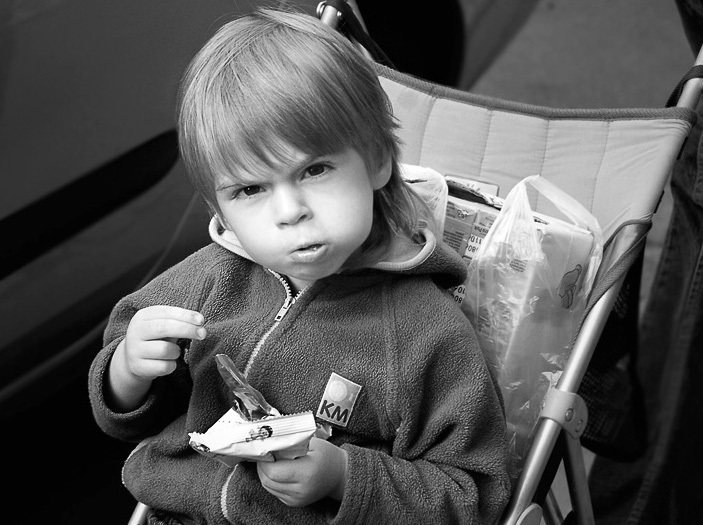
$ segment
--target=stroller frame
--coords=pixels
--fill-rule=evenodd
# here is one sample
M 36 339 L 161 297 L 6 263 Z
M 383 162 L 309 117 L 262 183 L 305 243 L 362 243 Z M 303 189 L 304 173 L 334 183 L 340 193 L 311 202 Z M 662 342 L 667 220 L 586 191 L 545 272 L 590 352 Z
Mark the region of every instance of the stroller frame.
M 586 525 L 595 523 L 588 485 L 587 474 L 579 439 L 587 423 L 587 408 L 580 396 L 576 393 L 625 279 L 624 273 L 597 301 L 584 321 L 571 352 L 570 357 L 555 389 L 550 392 L 543 408 L 535 437 L 523 469 L 502 522 L 506 525 L 540 523 L 541 513 L 533 501 L 546 465 L 544 459 L 550 456 L 560 436 L 565 436 L 566 452 L 564 463 L 571 502 L 575 513 L 576 523 Z M 703 79 L 693 77 L 684 84 L 676 106 L 694 111 L 703 94 Z M 544 519 L 549 525 L 563 522 L 554 499 L 549 497 L 545 502 L 548 513 Z M 703 48 L 696 59 L 693 67 L 703 65 Z
M 553 477 L 547 481 L 544 477 L 561 438 L 565 445 L 564 463 L 571 502 L 577 524 L 595 524 L 588 486 L 588 478 L 580 442 L 589 418 L 585 403 L 577 393 L 612 309 L 618 299 L 629 268 L 643 248 L 646 232 L 651 225 L 651 219 L 672 167 L 695 118 L 694 109 L 701 94 L 702 86 L 700 79 L 689 80 L 684 88 L 676 108 L 654 110 L 653 115 L 637 110 L 557 110 L 517 104 L 466 93 L 434 85 L 379 67 L 379 73 L 402 123 L 405 116 L 414 119 L 408 108 L 416 104 L 420 115 L 427 110 L 420 123 L 414 121 L 411 127 L 427 127 L 418 134 L 422 135 L 440 119 L 434 112 L 448 115 L 462 104 L 501 114 L 510 122 L 514 116 L 548 120 L 547 129 L 552 122 L 567 123 L 567 129 L 583 119 L 586 130 L 593 122 L 596 128 L 604 118 L 609 124 L 634 123 L 634 128 L 656 126 L 657 120 L 675 119 L 680 128 L 674 136 L 663 135 L 652 139 L 654 144 L 660 141 L 669 143 L 655 157 L 662 159 L 661 165 L 653 168 L 656 180 L 648 191 L 647 202 L 627 220 L 611 215 L 605 219 L 604 235 L 613 251 L 609 258 L 610 265 L 602 265 L 587 308 L 587 312 L 559 381 L 546 397 L 532 442 L 509 504 L 501 520 L 500 525 L 540 525 L 542 518 L 550 525 L 563 522 L 556 500 L 551 494 L 541 497 L 538 490 L 547 482 L 551 485 Z M 407 162 L 431 167 L 442 173 L 452 173 L 452 167 L 443 166 L 442 149 L 431 151 L 437 144 L 404 129 L 400 131 L 403 142 L 422 152 Z M 548 176 L 565 167 L 556 161 L 547 171 Z M 492 141 L 483 137 L 478 140 L 486 148 Z M 642 229 L 632 237 L 630 226 Z M 588 197 L 580 196 L 581 204 L 588 205 Z M 639 222 L 633 218 L 642 218 L 636 227 L 631 222 Z M 481 158 L 481 171 L 487 161 Z M 442 103 L 452 109 L 437 107 Z M 703 52 L 696 62 L 703 61 Z M 477 180 L 491 182 L 479 176 Z M 583 129 L 574 134 L 584 134 Z

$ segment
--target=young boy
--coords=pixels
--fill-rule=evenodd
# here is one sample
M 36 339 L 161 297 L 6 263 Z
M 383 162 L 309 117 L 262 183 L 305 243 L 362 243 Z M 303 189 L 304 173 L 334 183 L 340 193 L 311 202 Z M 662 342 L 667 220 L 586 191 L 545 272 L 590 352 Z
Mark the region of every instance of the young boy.
M 469 324 L 444 289 L 465 280 L 464 262 L 424 228 L 423 205 L 400 177 L 394 119 L 373 69 L 348 41 L 310 16 L 262 10 L 224 25 L 195 57 L 184 78 L 180 103 L 179 126 L 182 154 L 193 183 L 214 214 L 209 231 L 215 241 L 117 304 L 105 334 L 105 346 L 91 366 L 90 393 L 97 423 L 114 438 L 141 442 L 125 463 L 123 478 L 127 489 L 151 508 L 150 523 L 493 523 L 509 497 L 505 426 L 499 398 Z M 189 432 L 204 432 L 230 408 L 227 387 L 219 375 L 214 355 L 226 353 L 274 408 L 287 415 L 308 410 L 335 428 L 329 440 L 312 438 L 308 454 L 295 460 L 241 463 L 232 469 L 198 453 L 189 446 Z M 340 400 L 336 410 L 329 410 L 331 398 Z

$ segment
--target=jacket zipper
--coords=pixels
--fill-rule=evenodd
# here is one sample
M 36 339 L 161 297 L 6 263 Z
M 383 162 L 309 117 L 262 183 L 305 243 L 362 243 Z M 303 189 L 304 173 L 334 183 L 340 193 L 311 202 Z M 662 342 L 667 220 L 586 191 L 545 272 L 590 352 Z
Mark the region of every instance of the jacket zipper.
M 269 336 L 276 328 L 280 323 L 291 307 L 304 291 L 302 289 L 297 295 L 293 296 L 291 288 L 287 281 L 281 275 L 274 271 L 269 269 L 268 271 L 278 279 L 284 287 L 286 294 L 283 304 L 276 315 L 273 323 L 271 326 L 257 343 L 248 360 L 243 373 L 246 378 L 248 375 L 255 359 L 258 355 L 263 345 Z

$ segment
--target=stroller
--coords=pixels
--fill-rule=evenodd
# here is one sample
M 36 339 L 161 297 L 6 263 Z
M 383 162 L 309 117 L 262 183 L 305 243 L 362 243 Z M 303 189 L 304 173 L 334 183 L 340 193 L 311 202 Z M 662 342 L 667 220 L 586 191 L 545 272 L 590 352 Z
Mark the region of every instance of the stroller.
M 594 411 L 589 425 L 589 405 L 599 406 L 582 391 L 584 383 L 598 383 L 600 370 L 594 374 L 590 368 L 595 355 L 609 352 L 608 340 L 621 323 L 638 282 L 636 270 L 656 210 L 674 162 L 696 118 L 694 111 L 702 92 L 699 79 L 684 77 L 672 96 L 670 107 L 659 109 L 607 109 L 577 110 L 540 107 L 480 96 L 420 80 L 390 68 L 383 53 L 365 33 L 350 4 L 337 0 L 321 4 L 317 13 L 322 22 L 337 27 L 344 19 L 344 29 L 377 64 L 378 75 L 401 125 L 399 133 L 403 146 L 403 163 L 429 167 L 441 173 L 500 187 L 502 196 L 528 175 L 538 174 L 568 193 L 598 219 L 605 241 L 602 260 L 566 364 L 544 401 L 525 456 L 521 457 L 512 497 L 500 524 L 538 525 L 544 520 L 550 525 L 564 522 L 550 489 L 558 465 L 563 459 L 573 510 L 566 523 L 594 523 L 580 438 L 597 439 L 609 430 L 607 419 Z M 553 214 L 553 209 L 547 200 L 533 199 L 531 206 L 536 213 Z M 144 523 L 146 507 L 138 503 L 129 525 Z M 703 52 L 696 63 L 703 64 Z M 605 330 L 607 337 L 599 343 Z

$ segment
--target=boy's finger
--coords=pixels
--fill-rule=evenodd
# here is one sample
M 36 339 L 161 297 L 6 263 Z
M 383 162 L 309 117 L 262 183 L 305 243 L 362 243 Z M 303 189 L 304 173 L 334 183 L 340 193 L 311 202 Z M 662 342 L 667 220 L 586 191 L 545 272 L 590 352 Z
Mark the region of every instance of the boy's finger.
M 159 318 L 148 320 L 140 325 L 138 329 L 140 338 L 144 340 L 176 339 L 194 339 L 201 340 L 206 337 L 207 333 L 205 328 L 190 322 L 165 318 Z
M 166 359 L 147 359 L 140 361 L 139 366 L 135 373 L 143 377 L 151 377 L 151 378 L 168 375 L 174 371 L 177 367 L 177 364 L 176 360 Z
M 169 341 L 150 341 L 145 344 L 150 345 L 150 359 L 165 360 L 175 360 L 180 357 L 182 349 L 176 344 Z
M 165 305 L 157 305 L 142 309 L 138 313 L 144 320 L 167 319 L 177 320 L 198 325 L 204 325 L 204 318 L 201 313 L 196 311 L 178 307 Z

